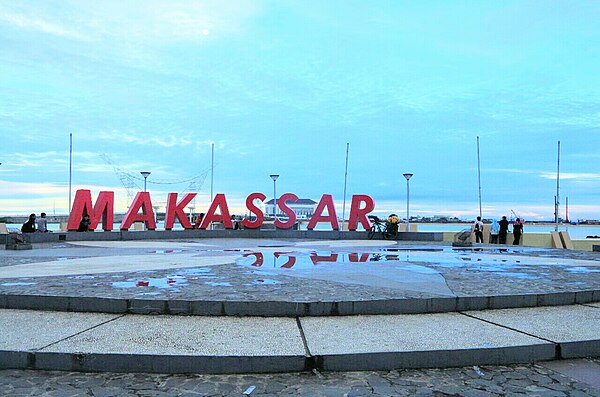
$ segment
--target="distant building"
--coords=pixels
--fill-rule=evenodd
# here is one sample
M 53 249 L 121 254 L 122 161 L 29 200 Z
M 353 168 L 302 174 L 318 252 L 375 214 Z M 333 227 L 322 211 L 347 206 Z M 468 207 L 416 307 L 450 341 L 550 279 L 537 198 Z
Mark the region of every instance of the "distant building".
M 312 216 L 318 203 L 311 199 L 298 199 L 295 203 L 287 202 L 287 206 L 295 212 L 297 219 L 308 219 Z M 274 216 L 274 200 L 272 199 L 265 203 L 265 211 L 267 216 Z M 277 208 L 277 216 L 286 215 L 280 210 L 282 209 Z

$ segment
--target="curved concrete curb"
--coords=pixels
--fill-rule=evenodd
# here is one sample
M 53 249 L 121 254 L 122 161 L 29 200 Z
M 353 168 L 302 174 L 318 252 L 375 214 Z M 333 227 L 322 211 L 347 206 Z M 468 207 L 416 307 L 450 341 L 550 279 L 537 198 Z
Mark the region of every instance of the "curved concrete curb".
M 0 310 L 0 321 L 5 325 L 0 343 L 0 368 L 8 368 L 81 371 L 180 373 L 245 373 L 290 372 L 316 369 L 329 371 L 386 370 L 401 368 L 436 368 L 477 365 L 498 365 L 524 363 L 556 359 L 600 356 L 600 304 L 453 313 L 382 316 L 310 317 L 304 318 L 212 317 L 153 316 Z
M 0 295 L 0 309 L 48 310 L 52 311 L 143 314 L 166 314 L 208 316 L 253 316 L 276 317 L 336 316 L 355 315 L 438 313 L 471 310 L 485 310 L 566 305 L 600 302 L 600 289 L 586 291 L 552 293 L 544 294 L 524 294 L 489 296 L 470 296 L 439 298 L 325 302 L 321 301 L 309 302 L 277 301 L 222 301 L 133 299 L 69 296 L 24 295 L 14 294 Z
M 188 373 L 221 374 L 296 372 L 309 371 L 316 369 L 322 371 L 349 371 L 390 370 L 400 368 L 442 368 L 481 365 L 503 365 L 529 363 L 557 359 L 554 346 L 550 344 L 503 348 L 401 352 L 383 352 L 314 356 L 257 356 L 247 357 L 231 356 L 225 357 L 211 356 L 126 354 L 111 354 L 72 352 L 67 353 L 21 352 L 0 351 L 0 369 L 24 369 L 93 372 L 137 372 L 179 374 Z

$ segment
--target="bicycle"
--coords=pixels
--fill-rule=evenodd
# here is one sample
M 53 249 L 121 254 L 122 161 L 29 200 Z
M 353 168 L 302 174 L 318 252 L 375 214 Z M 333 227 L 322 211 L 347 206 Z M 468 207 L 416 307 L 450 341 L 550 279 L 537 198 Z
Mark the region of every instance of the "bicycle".
M 368 239 L 373 239 L 377 234 L 381 233 L 383 239 L 389 239 L 397 237 L 398 229 L 397 224 L 393 224 L 386 221 L 381 220 L 376 216 L 368 216 L 372 223 L 372 225 L 367 234 Z

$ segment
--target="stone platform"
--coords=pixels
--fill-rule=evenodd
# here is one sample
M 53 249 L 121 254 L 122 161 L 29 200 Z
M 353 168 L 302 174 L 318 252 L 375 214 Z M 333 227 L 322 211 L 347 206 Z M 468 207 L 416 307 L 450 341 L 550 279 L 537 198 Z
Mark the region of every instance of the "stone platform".
M 600 258 L 597 253 L 501 246 L 476 246 L 459 250 L 439 243 L 410 243 L 390 241 L 331 241 L 231 239 L 189 240 L 179 241 L 108 241 L 35 244 L 33 252 L 0 251 L 0 320 L 4 332 L 0 339 L 0 368 L 21 368 L 98 371 L 241 373 L 256 372 L 284 372 L 308 370 L 367 370 L 517 363 L 553 359 L 600 355 Z

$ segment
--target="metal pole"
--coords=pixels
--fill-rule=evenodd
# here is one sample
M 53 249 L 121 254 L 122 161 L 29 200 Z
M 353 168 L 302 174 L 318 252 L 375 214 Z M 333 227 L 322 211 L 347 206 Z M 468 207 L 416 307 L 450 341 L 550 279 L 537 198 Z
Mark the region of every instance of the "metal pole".
M 143 171 L 139 173 L 144 177 L 144 192 L 148 191 L 147 190 L 147 177 L 152 173 L 147 171 Z M 144 222 L 143 226 L 143 230 L 146 230 L 146 223 Z
M 409 196 L 410 198 L 409 189 L 409 179 L 407 179 L 407 230 L 405 231 L 410 232 L 410 225 L 409 208 Z
M 560 166 L 560 141 L 558 141 L 557 167 L 557 186 L 556 190 L 555 211 L 555 231 L 559 231 L 559 206 L 560 202 L 559 197 L 559 188 Z
M 407 182 L 407 211 L 406 209 L 407 215 L 407 232 L 411 231 L 410 230 L 410 224 L 409 205 L 409 182 L 410 178 L 414 175 L 411 173 L 404 173 L 403 175 L 405 178 Z
M 212 143 L 211 148 L 211 188 L 210 192 L 211 198 L 211 204 L 213 200 L 213 184 L 214 166 L 214 143 Z
M 69 193 L 68 203 L 69 215 L 71 211 L 71 207 L 72 187 L 72 133 L 70 133 L 70 142 L 69 163 Z
M 274 208 L 273 215 L 274 219 L 276 219 L 277 205 L 276 185 L 276 180 L 278 179 L 279 175 L 277 174 L 271 174 L 270 176 L 272 179 L 274 183 Z
M 481 190 L 481 186 L 480 165 L 480 155 L 479 140 L 479 136 L 477 136 L 477 151 L 478 171 L 478 179 L 479 199 L 479 216 L 482 217 L 482 205 Z
M 348 161 L 349 147 L 349 143 L 347 143 L 346 157 L 345 166 L 344 188 L 343 193 L 343 204 L 342 225 L 342 232 L 343 230 L 343 226 L 345 219 L 345 211 L 346 199 L 346 195 L 348 168 Z

